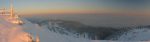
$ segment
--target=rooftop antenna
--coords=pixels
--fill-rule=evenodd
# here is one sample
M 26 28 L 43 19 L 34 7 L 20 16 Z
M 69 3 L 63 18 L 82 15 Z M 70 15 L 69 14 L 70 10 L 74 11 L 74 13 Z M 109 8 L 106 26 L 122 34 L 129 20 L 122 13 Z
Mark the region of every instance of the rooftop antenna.
M 13 17 L 14 15 L 14 11 L 13 4 L 13 0 L 10 0 L 10 16 Z

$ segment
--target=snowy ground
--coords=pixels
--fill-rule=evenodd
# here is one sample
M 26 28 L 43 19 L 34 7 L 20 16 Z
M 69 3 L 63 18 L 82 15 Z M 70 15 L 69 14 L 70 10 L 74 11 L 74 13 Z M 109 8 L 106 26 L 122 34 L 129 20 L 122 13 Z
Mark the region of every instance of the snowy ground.
M 30 33 L 35 36 L 35 35 L 39 35 L 40 37 L 41 42 L 90 42 L 90 40 L 89 39 L 81 38 L 76 38 L 72 36 L 63 35 L 58 33 L 53 32 L 48 30 L 48 28 L 43 28 L 38 26 L 38 25 L 30 23 L 30 22 L 24 20 L 24 22 L 25 22 L 27 23 L 23 25 L 25 31 Z
M 27 42 L 28 39 L 28 41 L 31 40 L 28 36 L 29 36 L 29 34 L 23 31 L 21 27 L 21 26 L 14 24 L 13 24 L 6 20 L 10 17 L 4 16 L 0 16 L 1 20 L 0 18 L 0 42 L 13 42 L 11 41 L 16 42 Z
M 142 28 L 144 29 L 137 29 L 131 30 L 125 33 L 118 38 L 118 40 L 123 41 L 150 41 L 150 29 L 146 28 Z
M 34 27 L 39 29 L 36 29 L 39 31 L 37 31 L 41 37 L 41 41 L 44 42 L 50 41 L 53 42 L 149 42 L 150 35 L 149 37 L 150 33 L 149 35 L 150 31 L 149 29 L 134 29 L 129 31 L 125 33 L 120 36 L 119 36 L 118 40 L 115 41 L 111 40 L 91 40 L 87 38 L 81 38 L 83 37 L 79 38 L 76 38 L 70 35 L 71 36 L 65 35 L 64 35 L 54 32 L 50 31 L 45 27 L 41 27 L 37 25 L 30 23 L 25 22 L 27 23 L 25 27 L 34 28 Z M 33 31 L 31 29 L 28 31 Z M 34 30 L 36 31 L 35 28 Z
M 25 40 L 29 40 L 29 38 L 27 37 L 29 34 L 33 36 L 34 37 L 38 36 L 40 37 L 40 41 L 43 42 L 149 42 L 150 38 L 150 30 L 148 29 L 134 29 L 127 32 L 118 37 L 118 40 L 117 41 L 107 40 L 89 40 L 91 39 L 81 37 L 77 38 L 73 36 L 71 36 L 75 34 L 69 35 L 64 35 L 59 33 L 53 32 L 48 30 L 48 28 L 46 28 L 36 25 L 38 24 L 33 24 L 28 21 L 24 19 L 21 20 L 23 20 L 25 24 L 23 25 L 19 25 L 13 24 L 6 20 L 6 18 L 2 17 L 0 17 L 0 18 L 4 18 L 2 19 L 0 19 L 0 24 L 1 22 L 0 27 L 0 42 L 25 42 Z

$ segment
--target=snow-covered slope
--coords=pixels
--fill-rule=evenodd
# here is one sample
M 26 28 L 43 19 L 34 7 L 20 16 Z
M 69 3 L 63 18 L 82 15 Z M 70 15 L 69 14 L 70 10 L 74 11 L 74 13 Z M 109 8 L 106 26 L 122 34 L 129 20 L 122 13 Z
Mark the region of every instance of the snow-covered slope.
M 136 29 L 130 30 L 120 35 L 118 35 L 114 36 L 118 38 L 115 38 L 118 40 L 113 41 L 114 38 L 113 38 L 109 40 L 91 40 L 88 38 L 80 37 L 83 38 L 84 38 L 84 40 L 80 40 L 80 38 L 78 38 L 78 42 L 84 41 L 85 40 L 89 42 L 141 42 L 142 41 L 147 42 L 145 41 L 149 42 L 147 41 L 149 37 L 150 38 L 149 36 L 144 36 L 146 35 L 150 35 L 146 33 L 150 33 L 150 32 L 141 32 L 146 30 L 145 29 L 145 28 L 138 29 L 134 28 Z M 74 25 L 73 23 L 73 27 L 72 24 L 68 23 L 69 22 L 65 22 L 66 24 L 65 24 L 61 21 L 56 21 L 58 22 L 54 21 L 50 21 L 46 20 L 47 21 L 40 22 L 41 20 L 40 21 L 36 20 L 38 21 L 33 23 L 37 23 L 41 25 L 38 27 L 42 28 L 46 28 L 45 29 L 49 28 L 52 29 L 50 28 L 59 29 L 55 31 L 59 31 L 59 30 L 63 32 L 67 32 L 67 30 L 64 30 L 65 27 L 61 27 L 60 24 L 61 24 L 65 26 L 66 25 L 66 26 L 70 25 L 71 27 L 70 26 L 69 28 L 76 27 L 74 26 L 78 27 L 83 26 L 85 25 L 80 25 L 79 23 L 79 26 L 76 22 Z M 77 37 L 73 37 L 72 36 L 73 35 L 75 34 L 69 33 L 72 34 L 71 36 L 69 35 L 65 35 L 65 36 L 69 37 L 72 37 L 71 39 L 74 39 L 69 41 L 75 41 L 73 40 Z M 51 32 L 52 33 L 56 33 L 57 35 L 64 35 L 59 33 L 58 32 L 54 32 L 51 30 L 49 30 L 49 33 Z M 135 32 L 139 32 L 137 34 L 133 35 L 134 33 Z M 146 29 L 147 31 L 150 29 Z M 57 38 L 55 39 L 59 39 L 61 38 Z M 63 39 L 66 40 L 68 39 Z M 33 21 L 35 21 L 34 19 Z M 65 28 L 68 28 L 68 27 L 67 27 Z M 122 28 L 121 30 L 123 30 Z M 64 37 L 62 36 L 60 36 L 62 37 Z M 63 23 L 64 24 L 62 24 L 62 23 Z M 133 32 L 133 33 L 132 34 L 132 32 Z M 139 33 L 141 34 L 138 34 Z M 145 34 L 142 34 L 143 33 Z M 49 34 L 49 35 L 50 35 L 51 34 Z M 145 39 L 145 37 L 146 37 L 146 38 Z M 128 40 L 129 39 L 131 40 Z
M 119 36 L 118 37 L 116 41 L 110 40 L 92 40 L 88 38 L 78 35 L 80 37 L 75 37 L 76 35 L 67 31 L 65 31 L 71 34 L 67 35 L 66 35 L 56 32 L 50 30 L 45 26 L 39 26 L 38 24 L 34 24 L 30 22 L 25 19 L 22 19 L 25 24 L 21 25 L 19 25 L 13 24 L 8 21 L 7 22 L 7 17 L 0 17 L 1 18 L 3 19 L 0 19 L 0 24 L 1 22 L 0 27 L 0 42 L 26 42 L 30 40 L 31 42 L 32 40 L 29 36 L 35 37 L 32 39 L 35 39 L 37 35 L 38 37 L 39 35 L 40 41 L 41 42 L 148 42 L 150 39 L 150 35 L 149 37 L 150 30 L 147 28 L 143 28 L 130 30 L 126 32 Z M 60 26 L 54 25 L 50 25 L 51 23 L 50 21 L 48 26 L 47 24 L 47 26 L 52 27 L 58 27 Z
M 23 42 L 32 41 L 32 40 L 29 36 L 29 34 L 23 31 L 21 27 L 21 26 L 14 24 L 13 24 L 6 20 L 10 17 L 4 16 L 0 16 L 1 20 L 0 18 L 0 42 Z
M 34 20 L 35 22 L 33 23 L 37 22 L 38 24 L 34 24 L 29 22 L 30 21 L 24 20 L 25 24 L 23 26 L 25 31 L 31 33 L 33 35 L 37 35 L 37 33 L 40 37 L 41 42 L 111 42 L 107 40 L 92 40 L 86 37 L 85 38 L 85 34 L 84 36 L 81 34 L 79 34 L 77 35 L 69 31 L 65 30 L 65 27 L 62 27 L 58 25 L 63 21 L 46 21 L 42 22 L 42 23 L 37 20 L 38 21 Z M 69 34 L 67 35 L 61 34 L 60 32 L 64 32 Z M 41 25 L 39 27 L 39 24 Z M 74 27 L 76 26 L 71 26 Z M 49 26 L 49 30 L 48 28 Z M 50 30 L 51 29 L 53 30 Z
M 90 42 L 90 40 L 85 38 L 81 38 L 83 37 L 79 38 L 76 38 L 70 35 L 71 36 L 65 35 L 64 35 L 54 32 L 48 30 L 50 29 L 46 28 L 43 28 L 35 24 L 33 24 L 28 21 L 24 20 L 25 24 L 24 23 L 23 27 L 25 31 L 30 33 L 31 34 L 35 36 L 35 35 L 39 35 L 40 39 L 41 42 Z
M 127 32 L 126 32 L 120 36 L 118 38 L 119 41 L 149 41 L 150 39 L 150 29 L 148 28 L 143 28 L 141 29 L 134 29 Z

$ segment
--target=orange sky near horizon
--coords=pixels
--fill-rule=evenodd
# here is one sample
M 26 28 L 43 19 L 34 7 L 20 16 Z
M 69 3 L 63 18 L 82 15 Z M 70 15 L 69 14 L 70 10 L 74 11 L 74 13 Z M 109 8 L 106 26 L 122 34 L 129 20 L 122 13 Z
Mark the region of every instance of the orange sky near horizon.
M 133 13 L 136 14 L 136 13 L 139 14 L 139 13 L 143 14 L 147 13 L 145 14 L 149 13 L 150 8 L 148 7 L 150 7 L 149 3 L 150 1 L 146 0 L 119 0 L 121 1 L 115 0 L 14 0 L 14 8 L 16 13 L 20 15 L 28 14 L 26 15 L 33 14 L 96 14 L 109 13 L 111 14 L 115 13 L 119 13 L 124 14 L 128 13 L 129 15 Z M 8 0 L 1 0 L 0 3 L 0 7 L 4 7 L 9 8 L 10 1 Z
M 34 15 L 34 14 L 105 14 L 106 13 L 106 14 L 115 14 L 115 15 L 118 14 L 119 15 L 120 14 L 120 15 L 123 15 L 124 14 L 124 15 L 147 15 L 150 14 L 149 10 L 139 10 L 139 11 L 133 11 L 133 10 L 125 10 L 125 9 L 111 9 L 111 8 L 104 9 L 104 8 L 103 9 L 34 9 L 33 7 L 32 9 L 22 9 L 22 10 L 16 10 L 16 13 L 20 14 L 20 15 L 30 15 L 31 14 L 31 15 Z M 115 13 L 117 13 L 115 14 Z M 27 13 L 26 13 L 27 12 Z

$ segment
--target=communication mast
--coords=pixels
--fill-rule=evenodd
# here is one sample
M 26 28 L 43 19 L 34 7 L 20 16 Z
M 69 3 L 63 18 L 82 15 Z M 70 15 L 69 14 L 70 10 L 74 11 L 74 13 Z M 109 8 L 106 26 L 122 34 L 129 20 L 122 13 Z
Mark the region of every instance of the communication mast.
M 13 17 L 14 15 L 14 11 L 13 4 L 13 0 L 10 0 L 10 16 Z

